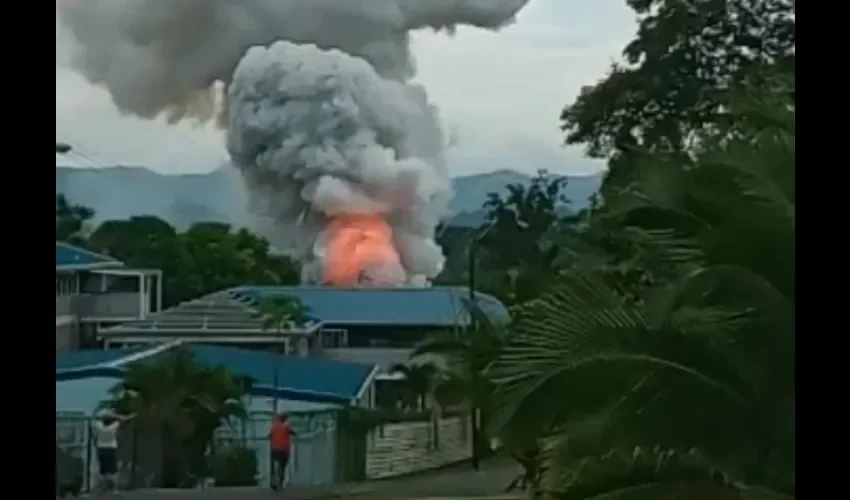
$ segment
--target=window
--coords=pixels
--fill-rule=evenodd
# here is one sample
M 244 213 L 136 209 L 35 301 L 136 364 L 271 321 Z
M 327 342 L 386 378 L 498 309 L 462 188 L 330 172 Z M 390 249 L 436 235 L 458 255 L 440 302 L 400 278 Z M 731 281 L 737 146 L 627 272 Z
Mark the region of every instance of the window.
M 74 274 L 56 274 L 56 296 L 69 296 L 77 294 L 77 276 Z
M 341 329 L 323 329 L 320 334 L 322 348 L 342 348 L 348 346 L 348 334 L 347 330 Z

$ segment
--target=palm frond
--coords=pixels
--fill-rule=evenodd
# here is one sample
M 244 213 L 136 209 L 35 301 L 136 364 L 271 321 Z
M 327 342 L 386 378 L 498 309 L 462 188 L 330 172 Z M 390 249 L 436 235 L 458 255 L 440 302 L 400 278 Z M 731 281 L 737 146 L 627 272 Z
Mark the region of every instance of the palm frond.
M 784 91 L 748 105 L 732 100 L 727 111 L 730 121 L 709 126 L 692 151 L 674 156 L 637 158 L 632 168 L 605 191 L 605 205 L 591 215 L 589 227 L 569 237 L 577 245 L 569 257 L 571 266 L 551 291 L 513 311 L 513 320 L 495 359 L 483 371 L 493 385 L 491 429 L 512 443 L 546 445 L 543 493 L 552 499 L 731 499 L 794 498 L 795 193 L 794 106 L 777 99 Z
M 744 487 L 730 479 L 722 470 L 715 467 L 697 452 L 658 448 L 637 448 L 632 449 L 616 449 L 599 456 L 586 457 L 563 464 L 557 463 L 560 458 L 557 454 L 543 466 L 546 473 L 542 487 L 542 493 L 551 500 L 677 500 L 685 498 L 696 500 L 741 500 Z
M 513 325 L 513 333 L 500 355 L 486 371 L 494 386 L 497 416 L 493 421 L 493 432 L 502 432 L 508 425 L 536 429 L 540 434 L 557 427 L 570 428 L 575 422 L 604 417 L 622 427 L 625 422 L 631 422 L 621 433 L 627 434 L 636 426 L 652 425 L 652 429 L 641 427 L 645 439 L 671 443 L 684 439 L 691 445 L 734 446 L 735 432 L 744 432 L 749 399 L 754 390 L 753 379 L 734 350 L 725 346 L 726 337 L 716 335 L 711 326 L 723 321 L 732 327 L 734 316 L 723 311 L 705 312 L 686 317 L 687 309 L 676 310 L 678 315 L 654 327 L 642 306 L 625 303 L 615 291 L 606 288 L 598 277 L 576 274 L 534 305 L 542 315 Z M 692 425 L 702 426 L 699 433 L 688 436 Z M 686 323 L 690 325 L 686 332 L 675 328 Z M 556 392 L 564 396 L 552 398 Z

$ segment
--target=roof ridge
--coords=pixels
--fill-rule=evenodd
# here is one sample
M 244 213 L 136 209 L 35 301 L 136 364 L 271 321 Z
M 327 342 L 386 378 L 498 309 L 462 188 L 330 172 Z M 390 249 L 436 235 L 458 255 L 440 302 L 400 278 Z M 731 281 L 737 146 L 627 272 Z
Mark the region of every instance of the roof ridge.
M 115 258 L 105 254 L 92 251 L 66 242 L 56 241 L 56 246 L 63 246 L 71 250 L 91 256 L 111 261 L 118 262 L 122 262 Z

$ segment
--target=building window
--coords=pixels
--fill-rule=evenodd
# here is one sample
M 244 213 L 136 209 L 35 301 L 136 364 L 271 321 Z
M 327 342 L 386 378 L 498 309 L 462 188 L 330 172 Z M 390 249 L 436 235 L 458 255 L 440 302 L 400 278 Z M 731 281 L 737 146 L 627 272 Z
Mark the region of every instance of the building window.
M 67 296 L 76 295 L 77 291 L 77 276 L 74 274 L 56 274 L 56 296 Z
M 323 348 L 342 348 L 348 346 L 348 334 L 347 330 L 341 329 L 323 329 L 320 334 L 321 340 L 321 344 Z

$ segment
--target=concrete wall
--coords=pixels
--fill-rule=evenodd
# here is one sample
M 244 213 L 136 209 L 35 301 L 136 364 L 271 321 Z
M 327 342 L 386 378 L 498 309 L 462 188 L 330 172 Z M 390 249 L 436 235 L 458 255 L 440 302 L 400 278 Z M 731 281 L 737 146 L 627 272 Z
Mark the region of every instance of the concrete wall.
M 79 340 L 78 329 L 75 318 L 69 315 L 57 316 L 56 337 L 56 354 L 70 352 L 76 350 L 79 346 Z
M 471 458 L 471 430 L 469 418 L 460 417 L 441 418 L 436 422 L 409 422 L 389 424 L 374 431 L 367 441 L 366 476 L 369 480 L 397 476 L 437 468 L 459 462 Z

